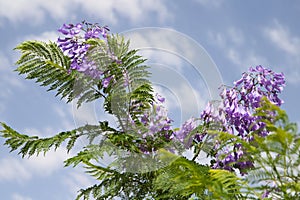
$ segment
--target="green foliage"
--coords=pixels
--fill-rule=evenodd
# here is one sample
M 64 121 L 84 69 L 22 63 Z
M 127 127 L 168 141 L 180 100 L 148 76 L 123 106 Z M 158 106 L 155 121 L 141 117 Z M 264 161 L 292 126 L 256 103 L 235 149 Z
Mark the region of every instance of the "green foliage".
M 210 174 L 210 183 L 208 186 L 208 191 L 210 191 L 210 195 L 209 195 L 211 199 L 245 199 L 245 197 L 243 193 L 243 189 L 245 189 L 245 184 L 239 177 L 238 178 L 234 172 L 230 172 L 226 170 L 216 169 L 211 169 L 209 170 Z
M 244 144 L 251 157 L 255 163 L 255 169 L 250 171 L 247 179 L 251 185 L 255 185 L 251 188 L 255 190 L 259 193 L 266 191 L 270 192 L 270 197 L 278 199 L 300 199 L 300 186 L 299 182 L 300 170 L 300 136 L 297 132 L 296 124 L 289 122 L 287 114 L 283 110 L 264 99 L 261 107 L 257 109 L 256 114 L 257 115 L 262 117 L 262 121 L 266 123 L 266 127 L 271 133 L 265 137 L 260 137 L 254 133 L 254 141 L 250 144 Z M 274 115 L 270 115 L 271 112 Z
M 300 139 L 295 124 L 290 123 L 285 112 L 264 99 L 261 107 L 256 110 L 256 115 L 260 117 L 271 134 L 265 137 L 259 136 L 258 131 L 251 133 L 254 139 L 250 142 L 242 141 L 232 134 L 221 132 L 217 133 L 213 125 L 209 131 L 206 126 L 200 126 L 189 134 L 189 137 L 203 131 L 208 133 L 207 138 L 196 146 L 193 159 L 189 160 L 184 157 L 176 155 L 161 149 L 157 154 L 148 156 L 139 154 L 140 150 L 137 145 L 142 141 L 137 132 L 137 128 L 144 128 L 139 120 L 145 110 L 149 109 L 154 99 L 151 83 L 147 79 L 150 75 L 144 59 L 137 54 L 137 50 L 129 50 L 129 41 L 118 35 L 108 35 L 107 42 L 97 39 L 91 39 L 86 41 L 91 45 L 87 55 L 88 60 L 94 62 L 101 71 L 105 72 L 104 78 L 112 77 L 111 83 L 104 89 L 101 78 L 97 80 L 74 70 L 70 70 L 70 60 L 54 42 L 47 43 L 35 41 L 25 41 L 16 47 L 22 54 L 17 62 L 19 74 L 25 74 L 27 79 L 33 79 L 42 86 L 46 86 L 51 90 L 57 90 L 56 94 L 70 102 L 76 99 L 78 107 L 87 102 L 94 101 L 100 98 L 104 99 L 104 108 L 106 112 L 115 116 L 119 124 L 118 130 L 109 126 L 108 121 L 101 122 L 97 125 L 86 125 L 70 131 L 61 132 L 51 137 L 43 138 L 19 133 L 6 124 L 2 122 L 1 136 L 6 139 L 5 144 L 13 151 L 18 150 L 22 157 L 35 155 L 44 154 L 52 148 L 56 149 L 64 143 L 68 152 L 73 148 L 78 138 L 83 136 L 90 142 L 74 156 L 64 161 L 66 166 L 76 166 L 81 165 L 86 168 L 86 172 L 100 182 L 88 188 L 80 190 L 77 199 L 112 199 L 117 196 L 126 199 L 238 199 L 260 198 L 265 191 L 270 192 L 271 198 L 282 199 L 300 199 L 299 173 L 300 159 Z M 255 168 L 246 172 L 249 173 L 240 179 L 234 172 L 215 169 L 196 163 L 195 159 L 201 151 L 208 153 L 212 150 L 212 138 L 219 141 L 220 146 L 236 143 L 241 143 L 247 155 L 247 159 L 254 162 Z M 112 156 L 116 159 L 110 166 L 103 166 L 98 162 L 106 155 Z M 158 148 L 165 141 L 150 141 Z M 134 167 L 141 168 L 145 167 L 145 170 L 133 171 Z M 136 127 L 131 126 L 131 122 L 135 122 Z M 158 164 L 156 168 L 153 163 Z
M 98 200 L 107 199 L 113 199 L 114 197 L 118 197 L 122 199 L 134 200 L 147 199 L 153 199 L 153 195 L 154 197 L 158 191 L 155 191 L 152 186 L 152 181 L 155 176 L 155 172 L 144 173 L 140 174 L 136 173 L 120 173 L 116 172 L 106 173 L 102 173 L 100 168 L 97 173 L 100 173 L 102 181 L 98 184 L 92 186 L 88 188 L 80 190 L 76 200 L 82 199 L 87 200 L 91 197 Z M 92 167 L 94 171 L 97 167 Z
M 136 54 L 137 50 L 129 50 L 129 41 L 126 42 L 123 37 L 117 35 L 108 37 L 108 44 L 99 39 L 90 39 L 89 43 L 91 46 L 88 57 L 92 61 L 97 64 L 101 70 L 110 72 L 110 75 L 114 77 L 115 83 L 107 88 L 103 88 L 101 81 L 74 71 L 70 70 L 70 61 L 69 57 L 65 56 L 59 47 L 53 42 L 48 43 L 36 41 L 26 41 L 17 46 L 15 49 L 20 50 L 22 54 L 20 58 L 16 63 L 19 67 L 15 70 L 22 74 L 26 74 L 26 79 L 34 79 L 43 86 L 49 86 L 48 91 L 53 90 L 57 90 L 56 95 L 61 95 L 61 98 L 66 98 L 68 103 L 77 98 L 78 98 L 77 105 L 81 106 L 83 102 L 90 102 L 102 97 L 105 97 L 105 110 L 112 114 L 112 103 L 117 104 L 124 103 L 115 109 L 115 114 L 119 116 L 125 105 L 127 110 L 132 109 L 139 103 L 143 103 L 141 107 L 146 108 L 153 99 L 152 90 L 150 83 L 146 78 L 150 76 L 146 65 L 140 65 L 146 61 Z M 110 56 L 109 52 L 114 52 L 117 57 L 121 60 L 121 64 L 114 62 Z M 127 90 L 123 85 L 128 82 Z
M 300 136 L 297 132 L 297 127 L 295 123 L 290 123 L 286 112 L 270 102 L 264 97 L 261 102 L 261 107 L 257 108 L 254 115 L 260 116 L 260 121 L 265 123 L 266 128 L 269 132 L 269 135 L 262 137 L 259 133 L 260 130 L 250 133 L 253 139 L 249 142 L 242 140 L 231 134 L 223 132 L 218 133 L 215 139 L 218 140 L 222 147 L 224 145 L 233 145 L 237 143 L 242 144 L 244 152 L 247 152 L 244 159 L 254 163 L 254 168 L 248 169 L 243 177 L 244 185 L 243 196 L 248 198 L 257 199 L 261 199 L 264 193 L 269 193 L 269 197 L 272 199 L 300 199 L 300 193 L 299 180 L 300 172 Z
M 109 76 L 113 76 L 114 82 L 102 91 L 107 95 L 104 103 L 104 107 L 107 112 L 114 115 L 118 118 L 119 125 L 125 133 L 130 127 L 130 118 L 137 120 L 138 116 L 146 109 L 148 109 L 153 99 L 152 88 L 148 78 L 150 74 L 147 70 L 149 67 L 143 64 L 146 60 L 137 54 L 137 50 L 129 50 L 129 41 L 125 41 L 125 39 L 118 35 L 113 35 L 108 37 L 107 44 L 100 40 L 94 39 L 89 40 L 89 44 L 92 44 L 88 56 L 89 60 L 94 62 L 101 66 L 103 71 L 109 71 Z M 115 57 L 119 59 L 121 63 L 113 62 L 109 56 L 110 52 L 113 52 Z
M 86 125 L 82 127 L 69 131 L 62 132 L 57 134 L 52 137 L 44 138 L 40 138 L 37 136 L 30 136 L 23 134 L 21 134 L 14 130 L 10 127 L 4 123 L 0 123 L 4 129 L 0 130 L 2 138 L 7 138 L 4 144 L 10 147 L 11 151 L 15 151 L 15 150 L 19 149 L 19 153 L 22 157 L 27 156 L 31 156 L 43 152 L 44 154 L 48 151 L 53 147 L 55 151 L 62 143 L 66 141 L 66 148 L 68 152 L 73 148 L 77 139 L 82 136 L 86 136 L 88 138 L 94 137 L 95 133 L 98 136 L 108 131 L 105 129 L 101 129 L 101 126 L 91 125 Z M 101 122 L 104 123 L 106 122 Z
M 73 92 L 73 88 L 75 81 L 75 77 L 68 73 L 70 62 L 69 58 L 63 54 L 61 50 L 56 44 L 51 42 L 48 44 L 43 42 L 35 41 L 25 41 L 19 45 L 14 49 L 20 50 L 22 54 L 20 58 L 16 63 L 19 67 L 15 70 L 22 74 L 26 74 L 26 79 L 34 79 L 43 86 L 50 86 L 49 90 L 53 90 L 57 89 L 58 91 L 56 95 L 60 95 L 64 98 L 68 98 L 68 102 L 72 101 L 74 97 Z
M 21 74 L 25 74 L 27 79 L 34 79 L 43 86 L 47 86 L 49 87 L 48 91 L 57 90 L 56 96 L 60 95 L 62 98 L 66 98 L 68 103 L 77 98 L 79 99 L 77 103 L 79 107 L 83 102 L 89 102 L 97 99 L 103 96 L 97 89 L 93 86 L 100 81 L 96 81 L 90 77 L 83 76 L 82 74 L 70 70 L 70 61 L 69 57 L 65 56 L 57 44 L 52 42 L 48 43 L 36 41 L 25 41 L 16 47 L 15 49 L 21 51 L 22 54 L 20 58 L 16 63 L 19 67 L 15 70 Z
M 82 136 L 88 139 L 89 144 L 86 146 L 74 156 L 65 161 L 65 166 L 76 166 L 80 164 L 87 168 L 87 172 L 96 178 L 101 183 L 85 190 L 81 190 L 77 198 L 89 199 L 90 195 L 97 199 L 110 199 L 115 196 L 140 199 L 144 198 L 149 194 L 152 186 L 151 181 L 154 177 L 152 173 L 138 174 L 125 172 L 120 173 L 110 167 L 102 167 L 96 163 L 106 154 L 117 156 L 124 151 L 135 152 L 139 151 L 134 143 L 139 138 L 130 131 L 129 119 L 137 120 L 139 116 L 144 110 L 149 108 L 153 98 L 151 83 L 147 79 L 149 76 L 148 67 L 144 65 L 145 59 L 138 55 L 136 50 L 129 50 L 129 42 L 125 41 L 123 37 L 116 35 L 110 35 L 106 43 L 98 39 L 91 39 L 87 42 L 91 45 L 88 55 L 88 59 L 92 60 L 103 71 L 108 72 L 106 76 L 112 76 L 114 80 L 107 88 L 103 88 L 102 80 L 97 80 L 76 71 L 70 69 L 70 59 L 64 55 L 60 48 L 56 44 L 51 42 L 47 43 L 36 41 L 26 41 L 17 46 L 15 49 L 21 51 L 21 56 L 17 63 L 18 67 L 16 70 L 21 74 L 25 74 L 27 79 L 33 79 L 42 86 L 48 86 L 48 91 L 57 90 L 56 94 L 70 102 L 77 99 L 78 108 L 83 103 L 93 101 L 100 98 L 104 98 L 104 107 L 107 112 L 116 116 L 122 131 L 118 131 L 110 127 L 107 122 L 102 122 L 98 125 L 88 125 L 69 131 L 62 132 L 51 137 L 43 138 L 36 136 L 31 136 L 19 133 L 4 123 L 1 124 L 3 128 L 1 137 L 6 138 L 5 145 L 9 146 L 12 152 L 18 150 L 22 157 L 26 156 L 39 155 L 42 151 L 44 154 L 52 148 L 56 149 L 65 142 L 68 153 L 73 148 L 78 138 Z M 112 52 L 121 62 L 116 62 L 111 58 Z
M 47 138 L 40 138 L 37 136 L 30 136 L 18 133 L 18 132 L 14 130 L 10 127 L 3 123 L 0 124 L 4 127 L 4 130 L 1 130 L 2 134 L 2 137 L 7 138 L 5 145 L 8 145 L 12 151 L 19 149 L 20 149 L 19 153 L 23 157 L 27 155 L 30 156 L 34 155 L 36 152 L 37 156 L 40 152 L 44 152 L 44 154 L 48 151 L 49 151 L 52 146 L 56 149 L 60 146 L 62 142 L 68 139 L 69 140 L 67 146 L 68 151 L 73 147 L 76 140 L 81 135 L 77 135 L 75 130 L 72 131 L 62 132 L 58 134 L 53 137 Z
M 182 198 L 189 198 L 192 194 L 196 193 L 198 196 L 203 194 L 206 188 L 205 184 L 208 178 L 209 174 L 209 167 L 203 166 L 198 164 L 183 157 L 178 156 L 168 152 L 163 152 L 162 159 L 175 160 L 169 165 L 162 169 L 161 169 L 159 174 L 155 182 L 157 188 L 162 190 L 164 193 L 159 198 L 163 197 L 164 198 L 168 197 L 169 198 L 175 197 Z
M 158 198 L 173 199 L 187 199 L 190 197 L 195 196 L 199 199 L 235 199 L 239 197 L 241 198 L 241 193 L 242 183 L 240 179 L 233 173 L 225 170 L 211 169 L 207 166 L 199 164 L 195 162 L 168 152 L 164 151 L 162 155 L 162 160 L 173 160 L 170 164 L 163 168 L 159 170 L 159 173 L 155 181 L 155 187 L 163 192 Z
M 107 43 L 99 39 L 91 39 L 87 42 L 91 45 L 87 57 L 96 64 L 103 71 L 108 71 L 110 76 L 114 76 L 114 83 L 110 84 L 108 88 L 103 88 L 101 80 L 96 80 L 91 77 L 82 74 L 76 71 L 70 70 L 70 59 L 64 55 L 60 48 L 54 42 L 47 43 L 36 41 L 26 41 L 17 46 L 16 49 L 21 51 L 22 55 L 17 62 L 18 68 L 15 70 L 22 74 L 26 74 L 26 79 L 34 79 L 43 86 L 49 86 L 49 90 L 58 90 L 56 95 L 60 95 L 69 102 L 78 98 L 77 105 L 80 106 L 85 102 L 90 102 L 102 97 L 104 98 L 104 107 L 107 112 L 116 116 L 122 129 L 124 134 L 131 128 L 129 122 L 131 118 L 137 121 L 138 115 L 142 113 L 144 109 L 149 108 L 150 103 L 153 101 L 152 88 L 147 78 L 150 74 L 147 70 L 148 66 L 141 65 L 146 61 L 136 54 L 137 50 L 129 50 L 129 42 L 125 41 L 123 37 L 117 35 L 113 35 L 108 37 Z M 128 141 L 121 141 L 124 139 L 128 140 L 131 136 L 121 138 L 114 135 L 110 136 L 114 143 L 128 144 Z M 111 57 L 112 53 L 122 62 L 120 63 L 114 62 Z

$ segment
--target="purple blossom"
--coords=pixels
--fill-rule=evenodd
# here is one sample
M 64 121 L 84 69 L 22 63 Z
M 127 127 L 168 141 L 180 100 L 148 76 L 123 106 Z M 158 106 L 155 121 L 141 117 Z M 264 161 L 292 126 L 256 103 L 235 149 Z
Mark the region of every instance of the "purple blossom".
M 194 118 L 190 118 L 183 124 L 179 130 L 174 132 L 175 137 L 182 143 L 184 144 L 186 148 L 189 148 L 191 146 L 193 138 L 190 134 L 197 126 L 196 121 Z
M 156 94 L 156 97 L 159 102 L 164 103 L 165 102 L 165 98 L 158 94 Z
M 63 24 L 63 26 L 59 29 L 58 30 L 58 31 L 67 36 L 74 36 L 76 35 L 81 31 L 82 27 L 82 23 L 77 23 L 76 25 L 72 24 Z
M 281 73 L 276 73 L 269 69 L 263 67 L 260 65 L 254 68 L 250 68 L 248 73 L 243 73 L 242 78 L 235 82 L 233 88 L 228 88 L 224 87 L 220 94 L 222 101 L 217 106 L 209 103 L 206 109 L 201 113 L 201 119 L 208 125 L 213 122 L 220 124 L 219 129 L 221 131 L 226 131 L 237 136 L 246 141 L 252 141 L 252 136 L 249 135 L 250 132 L 256 131 L 258 135 L 263 137 L 269 134 L 268 133 L 264 123 L 260 121 L 260 117 L 254 115 L 255 109 L 260 107 L 260 103 L 263 96 L 267 97 L 274 104 L 279 106 L 284 102 L 277 96 L 282 90 L 285 84 L 284 75 Z M 249 161 L 240 161 L 243 157 L 243 153 L 240 153 L 239 156 L 234 156 L 234 152 L 229 153 L 229 152 L 220 150 L 216 156 L 216 162 L 213 167 L 218 168 L 231 169 L 234 163 L 235 168 L 242 170 L 248 168 L 253 167 L 253 163 Z M 243 150 L 240 148 L 239 152 Z M 217 147 L 215 147 L 216 151 Z
M 87 53 L 90 47 L 90 46 L 86 41 L 92 38 L 98 38 L 106 41 L 109 30 L 107 26 L 102 27 L 97 24 L 92 24 L 85 22 L 81 23 L 73 24 L 64 24 L 58 31 L 64 35 L 64 38 L 59 37 L 57 41 L 58 45 L 67 56 L 71 59 L 70 70 L 75 70 L 88 76 L 95 79 L 101 79 L 101 76 L 104 75 L 104 72 L 97 68 L 96 64 L 87 58 Z M 111 78 L 109 77 L 104 79 L 102 81 L 104 88 L 108 87 Z M 114 55 L 111 52 L 107 52 L 108 56 Z
M 269 190 L 265 190 L 261 197 L 262 199 L 267 198 L 268 198 L 268 197 L 270 193 L 270 191 Z
M 109 77 L 105 78 L 102 80 L 102 82 L 103 88 L 107 88 L 112 78 L 112 76 Z
M 142 130 L 142 131 L 138 133 L 141 134 L 141 137 L 144 143 L 140 144 L 140 148 L 142 152 L 147 153 L 155 151 L 157 147 L 154 144 L 161 141 L 168 141 L 173 138 L 172 132 L 170 131 L 171 129 L 171 124 L 172 120 L 167 116 L 167 111 L 163 104 L 162 100 L 161 102 L 162 97 L 156 93 L 155 97 L 156 97 L 150 109 L 146 110 L 139 119 L 140 123 L 141 121 L 142 128 L 138 127 L 133 128 L 135 129 Z M 153 141 L 149 143 L 149 141 Z
M 166 131 L 170 130 L 172 120 L 167 116 L 167 111 L 165 107 L 162 105 L 163 101 L 161 101 L 161 96 L 157 94 L 156 97 L 156 101 L 153 102 L 152 107 L 148 112 L 147 110 L 141 118 L 141 122 L 146 126 L 149 131 L 147 131 L 146 135 L 150 135 L 152 136 L 161 131 Z
M 107 38 L 107 34 L 109 30 L 108 27 L 93 26 L 90 28 L 88 28 L 85 34 L 84 38 L 87 40 L 91 38 L 100 38 L 102 36 L 103 38 Z
M 97 69 L 94 63 L 90 61 L 88 61 L 84 59 L 79 67 L 78 63 L 77 65 L 78 67 L 74 70 L 78 70 L 76 71 L 81 72 L 90 77 L 91 77 L 95 79 L 100 79 L 101 75 L 103 75 L 103 72 Z
M 148 122 L 148 114 L 145 113 L 141 118 L 141 120 L 142 124 L 146 125 Z

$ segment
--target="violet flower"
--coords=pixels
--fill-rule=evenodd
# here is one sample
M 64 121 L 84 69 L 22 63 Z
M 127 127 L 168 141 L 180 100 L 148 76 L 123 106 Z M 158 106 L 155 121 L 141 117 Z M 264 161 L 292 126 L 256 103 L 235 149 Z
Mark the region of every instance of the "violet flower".
M 101 79 L 101 76 L 105 73 L 98 69 L 95 63 L 87 58 L 87 53 L 90 47 L 90 45 L 86 41 L 92 38 L 97 38 L 101 39 L 106 40 L 109 30 L 107 26 L 102 27 L 96 24 L 92 24 L 85 22 L 81 23 L 73 24 L 64 24 L 58 31 L 64 35 L 64 38 L 59 37 L 57 41 L 58 45 L 66 54 L 71 60 L 70 69 L 75 70 L 88 76 L 94 79 Z M 108 87 L 108 82 L 109 84 L 111 78 L 106 78 L 102 81 L 104 88 Z
M 154 145 L 147 146 L 149 141 L 152 141 L 153 143 L 161 141 L 168 141 L 172 139 L 174 137 L 171 131 L 171 126 L 172 120 L 168 117 L 166 108 L 165 108 L 163 104 L 164 102 L 164 98 L 156 93 L 155 97 L 155 101 L 153 101 L 151 108 L 145 111 L 142 115 L 139 120 L 140 121 L 143 128 L 139 127 L 133 127 L 133 129 L 137 129 L 139 130 L 138 135 L 139 133 L 143 142 L 140 145 L 140 150 L 145 153 L 153 152 L 153 151 L 157 150 Z
M 242 78 L 235 82 L 233 88 L 224 88 L 220 94 L 222 101 L 215 109 L 210 103 L 202 113 L 200 117 L 208 126 L 212 122 L 221 124 L 218 131 L 226 131 L 229 133 L 236 135 L 245 141 L 252 141 L 252 136 L 248 133 L 256 131 L 258 135 L 263 137 L 269 134 L 265 128 L 265 124 L 260 121 L 260 116 L 254 116 L 254 112 L 256 108 L 260 107 L 260 103 L 263 96 L 267 97 L 273 104 L 280 106 L 283 102 L 278 96 L 285 86 L 285 82 L 283 73 L 276 73 L 269 69 L 263 67 L 260 65 L 254 68 L 250 67 L 249 72 L 243 73 Z M 219 151 L 216 157 L 216 162 L 213 168 L 220 168 L 232 170 L 233 162 L 235 167 L 241 170 L 248 168 L 253 167 L 253 163 L 249 161 L 239 161 L 244 156 L 233 156 L 233 152 Z M 215 147 L 216 151 L 217 147 Z
M 112 78 L 112 76 L 109 77 L 105 78 L 102 80 L 102 82 L 103 88 L 107 88 Z

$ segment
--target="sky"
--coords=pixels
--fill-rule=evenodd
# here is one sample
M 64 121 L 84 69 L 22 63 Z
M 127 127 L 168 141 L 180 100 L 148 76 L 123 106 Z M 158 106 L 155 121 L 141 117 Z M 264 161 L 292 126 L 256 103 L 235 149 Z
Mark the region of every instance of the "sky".
M 286 86 L 281 96 L 285 102 L 282 108 L 286 110 L 292 122 L 300 123 L 300 109 L 298 105 L 300 82 L 300 25 L 298 20 L 300 16 L 300 2 L 295 0 L 286 1 L 272 0 L 259 1 L 217 0 L 188 0 L 184 1 L 150 0 L 66 0 L 62 1 L 22 0 L 8 1 L 0 0 L 0 121 L 6 123 L 21 133 L 45 137 L 53 135 L 61 131 L 73 129 L 85 123 L 95 123 L 100 120 L 110 120 L 112 124 L 115 120 L 101 111 L 101 101 L 85 105 L 77 111 L 73 103 L 67 104 L 55 96 L 55 92 L 48 92 L 31 80 L 26 80 L 15 72 L 15 63 L 20 54 L 12 49 L 21 42 L 27 40 L 55 41 L 59 35 L 57 30 L 64 23 L 75 23 L 84 20 L 110 26 L 111 33 L 119 33 L 131 40 L 131 47 L 140 49 L 140 54 L 148 58 L 147 62 L 153 75 L 151 79 L 157 92 L 166 97 L 166 106 L 176 127 L 190 117 L 197 117 L 208 101 L 217 98 L 217 84 L 231 85 L 251 66 L 262 65 L 278 72 L 283 72 L 286 77 Z M 63 168 L 63 161 L 77 152 L 86 142 L 80 141 L 75 149 L 68 154 L 63 147 L 54 152 L 50 152 L 44 156 L 21 159 L 16 152 L 10 153 L 7 147 L 2 145 L 5 141 L 0 137 L 0 199 L 11 200 L 74 200 L 78 190 L 94 184 L 94 180 L 84 173 L 84 168 Z

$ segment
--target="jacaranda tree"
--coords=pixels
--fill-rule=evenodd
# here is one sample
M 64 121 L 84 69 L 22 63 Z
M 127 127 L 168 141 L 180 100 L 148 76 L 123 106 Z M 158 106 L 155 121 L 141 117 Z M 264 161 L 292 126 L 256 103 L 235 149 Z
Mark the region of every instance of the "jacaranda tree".
M 45 154 L 52 148 L 65 147 L 68 152 L 72 150 L 79 138 L 85 138 L 88 142 L 76 155 L 65 160 L 65 166 L 83 166 L 89 174 L 97 180 L 97 184 L 80 190 L 76 199 L 112 199 L 116 197 L 123 199 L 272 199 L 300 199 L 299 165 L 300 161 L 300 141 L 295 124 L 289 122 L 287 115 L 280 107 L 283 102 L 279 96 L 285 84 L 284 75 L 260 66 L 252 67 L 231 87 L 221 86 L 220 100 L 210 102 L 200 116 L 188 120 L 178 128 L 174 128 L 164 105 L 165 99 L 159 94 L 155 94 L 149 79 L 150 74 L 144 58 L 139 55 L 137 50 L 129 48 L 129 43 L 123 36 L 110 33 L 108 27 L 84 22 L 75 24 L 65 24 L 58 30 L 62 35 L 56 42 L 24 41 L 15 48 L 21 52 L 16 71 L 50 90 L 55 90 L 61 99 L 66 99 L 67 103 L 76 102 L 78 107 L 85 103 L 102 99 L 104 111 L 116 118 L 117 126 L 113 126 L 107 121 L 101 121 L 97 124 L 89 124 L 45 138 L 22 134 L 2 122 L 2 137 L 6 139 L 5 144 L 13 151 L 18 151 L 21 157 Z M 99 160 L 109 154 L 114 160 L 107 166 L 100 165 Z M 202 151 L 210 161 L 210 165 L 204 165 L 198 157 Z M 181 154 L 187 150 L 193 150 L 194 154 L 192 158 L 187 158 Z

